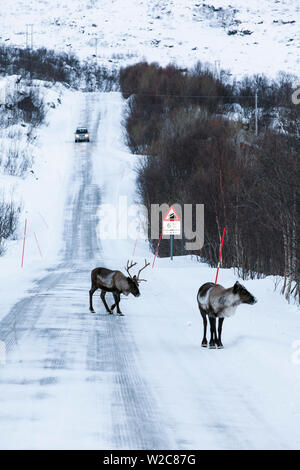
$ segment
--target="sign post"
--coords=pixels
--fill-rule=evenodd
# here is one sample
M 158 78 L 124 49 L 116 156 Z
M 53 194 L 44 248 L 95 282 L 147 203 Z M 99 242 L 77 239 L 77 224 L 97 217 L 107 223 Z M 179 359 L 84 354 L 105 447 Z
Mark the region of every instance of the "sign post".
M 171 205 L 167 213 L 163 219 L 163 232 L 162 230 L 163 235 L 170 235 L 170 259 L 173 260 L 174 240 L 174 235 L 180 235 L 181 233 L 181 221 L 175 210 Z
M 174 239 L 174 235 L 170 235 L 170 259 L 173 260 L 173 249 Z

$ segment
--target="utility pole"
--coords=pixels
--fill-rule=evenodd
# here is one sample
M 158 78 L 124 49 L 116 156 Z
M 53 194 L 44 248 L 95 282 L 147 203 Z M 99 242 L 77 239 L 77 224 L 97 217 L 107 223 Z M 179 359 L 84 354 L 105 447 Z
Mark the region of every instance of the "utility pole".
M 26 24 L 26 48 L 30 47 L 29 46 L 29 25 L 31 28 L 31 49 L 33 49 L 33 24 Z
M 95 43 L 95 55 L 94 53 L 95 57 L 96 63 L 97 61 L 97 46 L 99 38 L 98 37 L 94 37 Z
M 33 24 L 30 24 L 31 30 L 31 49 L 33 49 Z
M 220 79 L 220 60 L 215 60 L 215 73 L 217 78 Z
M 258 96 L 257 91 L 256 89 L 255 96 L 255 135 L 258 136 Z

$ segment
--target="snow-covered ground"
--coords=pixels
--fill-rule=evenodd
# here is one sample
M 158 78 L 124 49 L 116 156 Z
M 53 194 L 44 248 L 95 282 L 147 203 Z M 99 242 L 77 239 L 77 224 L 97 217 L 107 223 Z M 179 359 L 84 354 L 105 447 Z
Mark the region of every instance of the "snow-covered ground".
M 235 317 L 224 322 L 224 351 L 203 350 L 200 346 L 202 338 L 202 322 L 196 300 L 197 289 L 205 282 L 214 281 L 216 271 L 186 255 L 173 260 L 157 258 L 153 269 L 148 267 L 143 276 L 149 281 L 141 286 L 142 297 L 138 299 L 131 297 L 122 299 L 122 308 L 137 347 L 136 358 L 142 375 L 151 386 L 151 390 L 159 407 L 162 428 L 167 430 L 169 438 L 176 448 L 214 448 L 229 449 L 300 448 L 300 439 L 297 431 L 300 414 L 300 407 L 297 397 L 300 391 L 300 315 L 296 306 L 288 305 L 278 291 L 274 293 L 274 279 L 255 280 L 243 282 L 247 289 L 257 297 L 258 303 L 252 307 L 244 305 L 239 308 Z M 101 204 L 122 205 L 122 197 L 126 196 L 129 208 L 136 202 L 133 169 L 140 156 L 129 155 L 122 136 L 120 99 L 116 93 L 113 98 L 108 97 L 110 118 L 104 119 L 99 132 L 105 136 L 105 146 L 100 148 L 102 157 L 95 161 L 97 180 L 103 189 Z M 123 240 L 101 240 L 104 264 L 120 270 L 133 253 L 135 240 L 131 238 Z M 142 267 L 145 258 L 152 263 L 153 258 L 146 241 L 138 240 L 134 258 Z M 218 281 L 226 287 L 232 286 L 237 278 L 233 270 L 221 269 Z M 103 312 L 103 305 L 97 300 L 94 305 L 97 312 Z M 101 208 L 98 231 L 101 236 Z
M 64 207 L 66 195 L 66 184 L 71 166 L 72 148 L 69 143 L 73 142 L 75 128 L 78 123 L 81 102 L 76 93 L 67 91 L 58 85 L 53 88 L 44 90 L 45 103 L 55 104 L 56 108 L 52 109 L 47 106 L 48 111 L 45 124 L 35 132 L 36 139 L 34 145 L 29 145 L 25 136 L 23 127 L 19 124 L 14 132 L 21 132 L 15 139 L 15 145 L 19 146 L 21 152 L 28 151 L 33 161 L 33 166 L 28 168 L 23 177 L 11 176 L 4 173 L 0 166 L 0 182 L 1 194 L 8 203 L 12 199 L 22 209 L 15 241 L 10 240 L 5 243 L 5 256 L 0 257 L 0 281 L 3 294 L 1 302 L 0 320 L 6 315 L 15 301 L 22 297 L 32 284 L 33 279 L 40 276 L 44 270 L 57 262 L 62 245 L 62 232 L 64 221 Z M 27 233 L 25 245 L 24 266 L 21 270 L 22 242 L 25 224 L 27 218 Z M 13 130 L 9 127 L 1 130 L 1 145 L 10 139 L 4 137 Z M 62 91 L 63 95 L 62 105 L 58 104 L 57 99 L 62 99 Z M 28 133 L 28 125 L 24 131 Z
M 36 82 L 48 105 L 47 124 L 35 131 L 36 140 L 27 143 L 28 125 L 1 129 L 1 161 L 5 163 L 5 154 L 12 141 L 34 161 L 31 173 L 28 169 L 22 177 L 10 176 L 0 171 L 0 195 L 22 204 L 22 214 L 16 240 L 7 242 L 6 255 L 0 258 L 0 340 L 6 344 L 6 359 L 0 342 L 0 448 L 37 449 L 46 448 L 211 449 L 300 449 L 299 423 L 300 415 L 300 315 L 296 306 L 288 304 L 275 288 L 273 278 L 243 282 L 259 301 L 255 306 L 239 306 L 236 316 L 224 321 L 223 350 L 201 349 L 202 323 L 196 300 L 197 289 L 205 282 L 214 280 L 215 270 L 189 257 L 176 257 L 173 261 L 157 258 L 154 268 L 148 267 L 143 274 L 147 281 L 141 285 L 141 298 L 130 296 L 121 300 L 122 317 L 107 315 L 97 292 L 94 296 L 95 316 L 88 311 L 89 270 L 98 265 L 123 270 L 127 259 L 135 258 L 139 266 L 154 259 L 146 241 L 125 234 L 120 207 L 126 199 L 131 225 L 135 225 L 135 168 L 140 156 L 131 154 L 125 144 L 122 118 L 125 104 L 119 93 L 81 93 Z M 274 76 L 281 70 L 300 76 L 300 8 L 298 0 L 213 0 L 204 2 L 195 0 L 19 0 L 7 2 L 2 1 L 0 20 L 0 43 L 26 46 L 26 24 L 33 24 L 33 46 L 74 52 L 82 59 L 93 58 L 97 38 L 97 63 L 117 67 L 144 59 L 165 64 L 173 62 L 190 67 L 199 60 L 231 71 L 235 77 L 256 73 Z M 121 237 L 104 237 L 108 204 L 116 209 L 114 222 Z M 77 124 L 89 126 L 91 143 L 74 145 L 74 131 Z M 219 282 L 228 288 L 237 279 L 234 271 L 220 269 Z M 28 222 L 24 265 L 21 269 L 22 235 L 26 218 Z M 5 82 L 15 83 L 17 77 L 6 78 Z M 32 42 L 28 26 L 27 45 Z
M 197 290 L 202 283 L 214 280 L 215 270 L 188 257 L 157 259 L 154 268 L 148 267 L 143 274 L 148 281 L 142 284 L 140 298 L 128 297 L 121 300 L 122 317 L 107 315 L 97 293 L 93 296 L 96 316 L 88 311 L 89 270 L 98 265 L 124 270 L 127 259 L 132 257 L 135 238 L 105 239 L 102 232 L 104 204 L 117 204 L 125 195 L 129 206 L 135 202 L 134 167 L 140 157 L 131 155 L 126 147 L 121 122 L 125 104 L 119 93 L 84 94 L 67 92 L 60 107 L 49 116 L 49 126 L 40 147 L 46 161 L 39 172 L 40 179 L 33 199 L 28 191 L 33 213 L 45 203 L 45 216 L 52 231 L 48 241 L 50 270 L 42 277 L 36 266 L 43 266 L 33 248 L 27 251 L 24 273 L 38 278 L 24 297 L 9 311 L 12 300 L 23 297 L 19 262 L 21 239 L 15 244 L 15 268 L 7 264 L 1 265 L 8 270 L 8 279 L 2 274 L 0 285 L 0 309 L 6 315 L 0 323 L 0 340 L 7 342 L 7 364 L 0 366 L 0 448 L 44 448 L 199 449 L 203 448 L 224 449 L 300 448 L 298 428 L 300 413 L 299 397 L 300 389 L 300 317 L 296 307 L 288 304 L 274 289 L 272 279 L 248 281 L 243 284 L 259 299 L 255 306 L 240 306 L 235 317 L 225 320 L 223 338 L 225 350 L 206 350 L 201 348 L 202 324 L 196 301 Z M 91 144 L 74 144 L 72 133 L 77 120 L 85 121 L 91 130 Z M 134 258 L 140 265 L 153 259 L 146 241 L 138 240 Z M 233 270 L 220 270 L 219 282 L 228 288 L 236 279 Z M 11 259 L 9 253 L 2 261 Z
M 299 39 L 300 6 L 298 0 L 252 0 L 248 2 L 241 0 L 212 0 L 206 1 L 174 0 L 65 0 L 60 2 L 55 0 L 15 0 L 5 3 L 5 7 L 1 9 L 0 21 L 1 41 L 6 44 L 26 46 L 26 24 L 33 24 L 33 47 L 43 46 L 65 51 L 73 51 L 83 59 L 92 57 L 95 52 L 95 38 L 98 38 L 97 51 L 99 63 L 106 65 L 118 65 L 136 62 L 143 58 L 163 64 L 176 61 L 179 65 L 191 67 L 198 60 L 211 63 L 215 67 L 229 69 L 236 76 L 258 73 L 274 76 L 281 70 L 300 76 Z M 31 45 L 31 26 L 28 30 L 27 44 Z

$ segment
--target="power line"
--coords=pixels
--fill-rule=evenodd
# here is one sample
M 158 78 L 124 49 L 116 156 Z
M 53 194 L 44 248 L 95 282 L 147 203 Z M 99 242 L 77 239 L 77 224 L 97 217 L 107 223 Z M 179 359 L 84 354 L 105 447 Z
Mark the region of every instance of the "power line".
M 163 94 L 157 94 L 149 92 L 149 93 L 145 92 L 141 93 L 136 91 L 131 91 L 121 90 L 123 94 L 130 95 L 142 96 L 147 97 L 166 97 L 183 99 L 190 98 L 196 99 L 201 98 L 209 98 L 213 99 L 220 98 L 224 98 L 233 100 L 238 99 L 255 99 L 255 93 L 252 95 L 235 95 L 231 96 L 225 95 L 189 95 Z M 266 98 L 260 97 L 260 101 L 270 101 L 271 98 Z M 274 103 L 274 106 L 277 106 L 286 105 L 286 103 Z
M 186 95 L 166 94 L 162 94 L 146 93 L 142 93 L 134 91 L 130 91 L 122 90 L 123 95 L 124 94 L 141 96 L 158 97 L 162 97 L 183 98 L 181 99 L 190 98 L 225 98 L 229 99 L 244 98 L 253 98 L 254 95 L 236 95 L 232 96 L 224 95 Z

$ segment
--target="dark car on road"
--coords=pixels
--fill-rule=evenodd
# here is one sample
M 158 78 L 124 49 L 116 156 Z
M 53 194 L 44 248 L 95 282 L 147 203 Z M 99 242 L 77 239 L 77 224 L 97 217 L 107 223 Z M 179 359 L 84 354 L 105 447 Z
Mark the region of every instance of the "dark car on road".
M 89 136 L 88 129 L 84 127 L 79 127 L 76 129 L 75 136 L 75 142 L 89 142 Z

